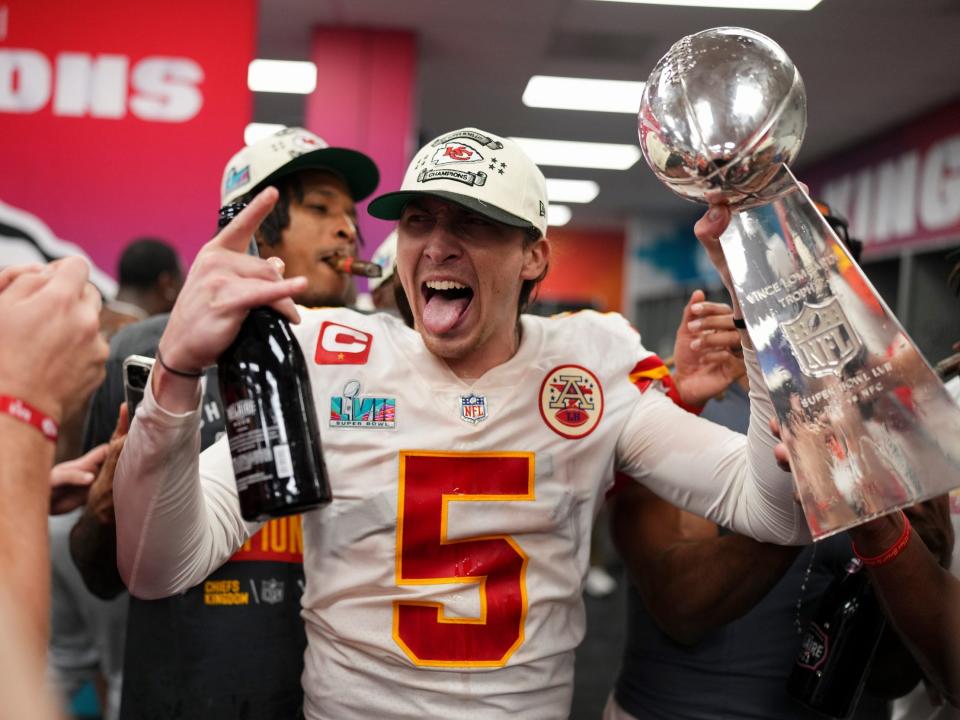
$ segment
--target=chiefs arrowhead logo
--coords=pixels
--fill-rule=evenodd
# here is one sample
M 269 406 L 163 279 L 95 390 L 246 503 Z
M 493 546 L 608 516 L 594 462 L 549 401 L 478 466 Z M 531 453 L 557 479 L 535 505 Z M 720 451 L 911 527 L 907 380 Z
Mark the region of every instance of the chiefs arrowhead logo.
M 322 365 L 327 364 L 367 364 L 373 338 L 371 334 L 356 329 L 348 326 L 328 321 L 324 321 L 319 333 L 315 357 L 315 362 Z
M 476 148 L 466 143 L 462 142 L 451 141 L 446 143 L 436 150 L 432 157 L 433 164 L 438 165 L 453 163 L 481 162 L 484 158 Z
M 304 134 L 299 134 L 294 137 L 294 143 L 310 150 L 321 149 L 326 146 L 314 138 Z

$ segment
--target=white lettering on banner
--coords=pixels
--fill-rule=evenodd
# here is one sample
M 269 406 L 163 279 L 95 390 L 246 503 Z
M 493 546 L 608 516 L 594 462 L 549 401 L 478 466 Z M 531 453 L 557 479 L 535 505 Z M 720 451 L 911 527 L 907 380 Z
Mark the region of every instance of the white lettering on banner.
M 15 113 L 30 113 L 35 112 L 47 104 L 51 90 L 51 68 L 49 62 L 41 53 L 30 50 L 0 50 L 0 111 Z
M 130 99 L 131 112 L 141 119 L 174 122 L 183 122 L 192 118 L 200 111 L 203 101 L 202 95 L 196 86 L 204 79 L 203 69 L 194 61 L 186 58 L 153 57 L 142 60 L 134 67 L 132 78 L 132 84 L 139 94 Z
M 203 99 L 199 86 L 205 78 L 201 65 L 189 58 L 154 56 L 143 58 L 130 68 L 129 58 L 125 55 L 66 52 L 58 54 L 55 59 L 56 77 L 46 56 L 34 50 L 0 49 L 0 113 L 33 113 L 45 108 L 53 94 L 52 113 L 57 116 L 117 119 L 125 116 L 128 106 L 131 113 L 142 120 L 162 122 L 185 122 L 196 116 L 202 107 Z
M 877 177 L 874 236 L 879 242 L 894 237 L 904 237 L 912 235 L 916 230 L 915 202 L 919 159 L 917 152 L 908 152 L 900 158 L 882 164 L 878 170 Z
M 947 227 L 960 220 L 960 136 L 955 136 L 936 143 L 928 152 L 922 179 L 920 205 L 920 214 L 922 223 L 930 229 L 940 229 Z
M 960 222 L 960 135 L 951 135 L 933 144 L 923 153 L 917 150 L 911 150 L 882 162 L 833 179 L 823 185 L 822 197 L 834 210 L 850 219 L 852 235 L 863 238 L 868 245 L 881 244 L 895 240 L 909 240 L 919 235 L 941 231 Z
M 93 117 L 110 118 L 122 118 L 126 111 L 126 102 L 128 59 L 121 55 L 101 55 L 95 58 L 85 53 L 63 53 L 57 56 L 53 114 L 61 116 L 81 117 L 88 114 Z
M 853 232 L 866 232 L 859 229 L 864 228 L 870 228 L 868 235 L 872 235 L 872 219 L 874 204 L 873 190 L 874 186 L 872 181 L 873 177 L 872 169 L 861 170 L 856 177 L 854 183 L 855 199 L 856 203 L 853 210 L 847 217 L 851 216 L 852 227 L 858 229 Z

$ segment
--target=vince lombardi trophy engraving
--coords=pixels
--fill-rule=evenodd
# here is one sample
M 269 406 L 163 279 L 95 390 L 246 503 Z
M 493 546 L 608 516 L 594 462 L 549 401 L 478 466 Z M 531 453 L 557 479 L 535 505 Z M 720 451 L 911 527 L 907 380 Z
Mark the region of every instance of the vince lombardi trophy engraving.
M 657 63 L 645 87 L 638 120 L 642 153 L 658 178 L 679 196 L 702 202 L 725 202 L 733 207 L 732 221 L 720 239 L 737 295 L 788 448 L 800 498 L 813 536 L 818 539 L 960 486 L 960 413 L 931 368 L 788 169 L 801 145 L 806 125 L 806 102 L 802 79 L 784 51 L 765 35 L 743 28 L 721 27 L 684 37 Z

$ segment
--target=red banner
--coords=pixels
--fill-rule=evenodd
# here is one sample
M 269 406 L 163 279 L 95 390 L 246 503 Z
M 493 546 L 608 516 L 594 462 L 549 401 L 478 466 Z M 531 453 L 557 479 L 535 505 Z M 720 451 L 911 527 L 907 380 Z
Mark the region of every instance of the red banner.
M 243 131 L 251 116 L 252 100 L 246 85 L 247 67 L 255 52 L 255 0 L 171 0 L 159 4 L 111 0 L 85 3 L 68 0 L 0 0 L 0 136 L 3 146 L 0 179 L 0 236 L 16 237 L 31 214 L 45 223 L 56 237 L 80 246 L 101 268 L 114 275 L 119 253 L 132 238 L 144 235 L 161 237 L 176 246 L 186 266 L 215 228 L 221 174 L 228 158 L 243 145 Z M 3 265 L 4 245 L 0 245 L 0 261 Z
M 960 100 L 802 173 L 801 178 L 809 183 L 814 197 L 823 200 L 849 220 L 851 235 L 864 240 L 864 257 L 887 255 L 907 246 L 923 248 L 960 243 Z

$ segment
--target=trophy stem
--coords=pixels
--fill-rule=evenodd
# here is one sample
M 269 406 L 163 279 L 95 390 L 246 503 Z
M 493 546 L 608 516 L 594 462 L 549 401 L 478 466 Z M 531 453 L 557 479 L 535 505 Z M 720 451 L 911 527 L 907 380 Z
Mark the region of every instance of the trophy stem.
M 960 412 L 927 362 L 785 165 L 757 201 L 762 203 L 736 209 L 721 241 L 750 336 L 789 451 L 800 498 L 815 540 L 895 510 L 944 493 L 960 484 Z

